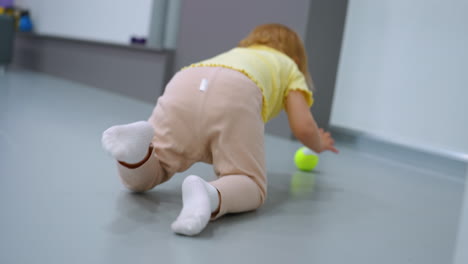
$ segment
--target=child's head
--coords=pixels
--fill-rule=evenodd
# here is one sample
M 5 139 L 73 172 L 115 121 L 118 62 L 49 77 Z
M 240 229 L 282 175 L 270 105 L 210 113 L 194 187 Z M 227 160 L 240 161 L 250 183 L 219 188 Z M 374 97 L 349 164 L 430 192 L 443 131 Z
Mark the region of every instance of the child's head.
M 312 81 L 308 69 L 307 55 L 302 41 L 296 32 L 286 26 L 279 24 L 266 24 L 255 27 L 249 34 L 249 35 L 239 42 L 239 47 L 247 47 L 253 45 L 265 45 L 275 49 L 287 55 L 296 62 L 299 69 L 304 75 L 310 88 L 312 88 Z

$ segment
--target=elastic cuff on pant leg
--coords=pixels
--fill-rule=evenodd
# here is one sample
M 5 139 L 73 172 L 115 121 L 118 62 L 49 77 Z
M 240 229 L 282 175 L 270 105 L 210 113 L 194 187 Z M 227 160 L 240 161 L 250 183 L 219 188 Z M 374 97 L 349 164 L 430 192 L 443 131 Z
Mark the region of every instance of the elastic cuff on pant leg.
M 223 204 L 223 193 L 222 189 L 223 189 L 222 185 L 224 185 L 217 182 L 210 182 L 210 184 L 214 186 L 218 191 L 220 199 L 219 204 L 219 210 L 215 215 L 214 212 L 211 216 L 210 221 L 213 221 L 221 217 L 226 214 L 226 207 L 224 202 Z
M 151 189 L 156 185 L 166 181 L 168 176 L 162 175 L 162 171 L 160 167 L 159 162 L 153 150 L 148 160 L 142 165 L 136 168 L 131 169 L 124 166 L 117 162 L 117 166 L 120 177 L 123 184 L 130 190 L 139 192 L 144 191 Z M 159 175 L 159 177 L 151 177 L 151 180 L 147 182 L 140 182 L 143 180 L 141 175 L 146 175 L 148 174 L 155 175 Z
M 211 219 L 212 221 L 217 219 L 228 213 L 238 213 L 256 210 L 258 208 L 263 204 L 264 198 L 255 182 L 254 182 L 246 176 L 241 176 L 248 180 L 248 185 L 244 186 L 248 188 L 247 193 L 250 193 L 250 195 L 246 195 L 240 194 L 238 188 L 233 188 L 233 183 L 232 179 L 225 178 L 221 178 L 215 181 L 210 182 L 218 191 L 220 195 L 220 205 L 219 212 L 215 214 L 212 214 Z M 244 195 L 240 198 L 239 195 Z
M 134 169 L 139 167 L 143 165 L 143 164 L 147 162 L 153 153 L 154 148 L 152 144 L 151 143 L 148 149 L 147 153 L 143 160 L 135 164 L 130 164 L 122 161 L 118 161 L 119 164 L 130 169 Z

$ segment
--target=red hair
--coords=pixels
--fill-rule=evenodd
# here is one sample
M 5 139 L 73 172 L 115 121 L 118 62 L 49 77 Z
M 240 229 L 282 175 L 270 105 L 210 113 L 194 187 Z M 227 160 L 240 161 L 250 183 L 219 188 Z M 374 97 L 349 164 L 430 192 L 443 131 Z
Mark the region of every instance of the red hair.
M 295 62 L 299 69 L 303 74 L 310 88 L 313 86 L 312 79 L 308 70 L 308 61 L 306 52 L 302 41 L 296 32 L 286 26 L 279 24 L 266 24 L 255 27 L 248 36 L 241 40 L 238 45 L 240 47 L 248 47 L 254 45 L 264 45 L 275 49 L 287 55 Z

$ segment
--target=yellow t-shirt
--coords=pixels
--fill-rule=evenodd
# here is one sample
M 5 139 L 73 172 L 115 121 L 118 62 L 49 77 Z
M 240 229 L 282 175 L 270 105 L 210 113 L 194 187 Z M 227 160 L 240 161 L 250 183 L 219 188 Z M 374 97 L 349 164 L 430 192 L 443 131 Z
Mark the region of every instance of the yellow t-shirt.
M 262 118 L 265 123 L 279 114 L 284 107 L 286 98 L 290 90 L 295 90 L 302 91 L 309 106 L 313 104 L 312 92 L 308 88 L 308 86 L 304 76 L 295 63 L 291 58 L 281 52 L 267 46 L 255 45 L 247 48 L 237 47 L 210 59 L 206 60 L 191 65 L 188 67 L 201 67 L 205 66 L 214 67 L 224 67 L 236 70 L 244 74 L 254 81 L 261 90 L 263 94 L 263 101 Z

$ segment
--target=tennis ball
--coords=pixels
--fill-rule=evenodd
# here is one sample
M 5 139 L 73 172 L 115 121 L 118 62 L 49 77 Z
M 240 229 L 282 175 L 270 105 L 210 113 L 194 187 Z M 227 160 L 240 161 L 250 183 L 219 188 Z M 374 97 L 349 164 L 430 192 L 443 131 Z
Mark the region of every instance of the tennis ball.
M 319 158 L 317 154 L 311 150 L 306 147 L 301 147 L 296 151 L 294 159 L 296 167 L 300 170 L 306 171 L 310 171 L 314 169 L 318 163 L 319 162 Z

